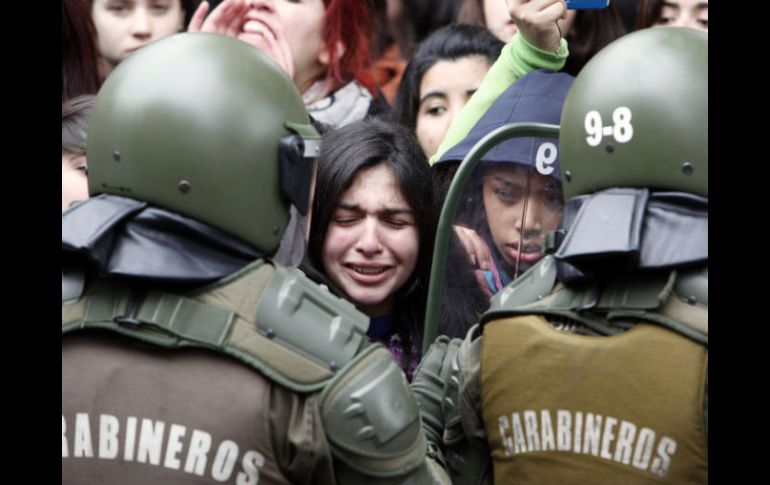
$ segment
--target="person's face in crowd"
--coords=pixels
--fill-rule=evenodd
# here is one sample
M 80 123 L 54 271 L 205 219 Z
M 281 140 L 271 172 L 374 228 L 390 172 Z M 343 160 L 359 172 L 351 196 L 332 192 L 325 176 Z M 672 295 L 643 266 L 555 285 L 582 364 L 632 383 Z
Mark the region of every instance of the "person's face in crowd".
M 307 89 L 317 77 L 321 75 L 330 61 L 329 54 L 323 42 L 323 35 L 325 8 L 323 0 L 251 0 L 250 8 L 246 14 L 242 28 L 238 38 L 268 53 L 279 51 L 275 55 L 290 56 L 293 62 L 295 84 L 303 91 Z M 281 46 L 288 46 L 289 53 L 280 53 Z M 343 47 L 339 45 L 340 53 Z
M 324 270 L 334 283 L 340 286 L 361 311 L 372 317 L 383 315 L 391 311 L 394 303 L 394 294 L 409 278 L 415 269 L 418 255 L 419 235 L 413 211 L 400 191 L 391 169 L 384 164 L 360 170 L 351 186 L 338 200 L 328 228 L 322 253 Z
M 118 64 L 136 50 L 153 41 L 180 31 L 184 22 L 184 11 L 181 7 L 180 0 L 92 0 L 92 17 L 97 31 L 100 53 L 105 60 L 113 66 Z
M 517 29 L 509 13 L 506 0 L 483 0 L 482 5 L 485 25 L 488 30 L 499 39 L 506 43 L 510 41 Z M 563 36 L 566 36 L 574 20 L 576 14 L 576 10 L 568 10 L 566 19 L 560 19 L 558 22 Z
M 708 32 L 708 0 L 665 0 L 661 12 L 660 17 L 653 23 L 653 27 L 687 27 Z
M 444 60 L 436 62 L 423 76 L 420 83 L 419 103 L 415 131 L 419 142 L 427 157 L 432 156 L 437 150 L 452 122 L 471 96 L 479 87 L 490 66 L 486 58 L 480 55 L 473 55 L 452 61 Z
M 494 245 L 509 268 L 513 278 L 517 259 L 519 260 L 518 274 L 522 273 L 537 262 L 541 257 L 541 248 L 545 234 L 556 229 L 564 206 L 562 188 L 556 179 L 537 173 L 532 174 L 529 184 L 529 197 L 526 197 L 529 168 L 514 164 L 496 164 L 488 169 L 483 178 L 483 198 L 486 215 Z M 523 211 L 526 201 L 526 212 Z
M 88 192 L 88 184 L 86 174 L 86 159 L 85 155 L 73 153 L 67 150 L 62 150 L 62 213 L 74 202 L 87 199 L 89 197 Z

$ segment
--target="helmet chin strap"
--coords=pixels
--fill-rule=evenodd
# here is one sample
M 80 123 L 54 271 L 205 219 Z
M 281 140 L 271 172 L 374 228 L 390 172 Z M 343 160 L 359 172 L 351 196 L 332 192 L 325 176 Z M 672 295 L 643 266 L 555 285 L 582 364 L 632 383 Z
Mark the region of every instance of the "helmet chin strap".
M 280 243 L 277 251 L 272 259 L 279 264 L 289 267 L 295 267 L 299 265 L 305 255 L 307 247 L 307 236 L 306 232 L 307 222 L 307 215 L 302 215 L 295 206 L 291 203 L 289 221 Z

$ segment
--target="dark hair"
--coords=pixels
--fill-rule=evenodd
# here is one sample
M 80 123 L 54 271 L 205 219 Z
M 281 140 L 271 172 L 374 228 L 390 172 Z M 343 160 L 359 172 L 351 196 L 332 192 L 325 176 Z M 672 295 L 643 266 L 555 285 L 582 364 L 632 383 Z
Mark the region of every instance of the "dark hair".
M 193 14 L 198 7 L 202 0 L 180 0 L 180 5 L 184 12 L 184 19 L 183 30 L 186 30 L 187 26 L 188 26 Z M 213 9 L 215 5 L 211 5 L 210 8 Z
M 309 243 L 308 256 L 311 264 L 318 268 L 323 268 L 322 253 L 329 225 L 337 202 L 344 192 L 349 189 L 362 170 L 384 164 L 392 170 L 397 186 L 413 212 L 419 235 L 417 266 L 409 279 L 396 293 L 397 303 L 394 314 L 394 326 L 402 342 L 405 359 L 402 368 L 408 368 L 413 358 L 419 359 L 419 349 L 416 356 L 411 354 L 413 346 L 418 348 L 421 339 L 436 223 L 435 189 L 427 160 L 413 133 L 394 123 L 377 119 L 369 119 L 355 122 L 325 134 L 321 145 Z
M 460 24 L 453 24 L 438 29 L 419 45 L 413 57 L 404 71 L 392 112 L 392 116 L 395 121 L 413 131 L 415 129 L 420 97 L 420 85 L 423 75 L 437 62 L 443 60 L 455 60 L 475 55 L 485 56 L 491 66 L 499 56 L 504 44 L 486 29 L 482 27 Z
M 640 0 L 614 0 L 610 3 L 616 4 L 626 32 L 631 32 L 635 29 L 635 25 L 637 14 L 637 7 Z
M 470 327 L 478 321 L 478 317 L 489 307 L 489 301 L 479 288 L 474 269 L 467 261 L 467 253 L 456 234 L 452 230 L 445 260 L 445 272 L 442 284 L 442 299 L 438 317 L 437 335 L 446 335 L 452 338 L 464 338 Z M 473 229 L 487 237 L 488 226 L 481 195 L 483 176 L 475 169 L 463 192 L 463 199 L 458 207 L 453 224 L 460 225 Z M 431 169 L 437 182 L 440 202 L 444 199 L 455 173 L 459 167 L 460 162 L 455 160 L 434 164 Z
M 399 45 L 401 57 L 408 60 L 413 56 L 417 45 L 438 29 L 454 22 L 463 0 L 401 0 L 402 6 L 401 13 L 395 21 L 389 24 L 386 14 L 386 0 L 369 0 L 370 10 L 375 18 L 376 37 L 372 51 L 373 59 L 381 56 L 393 41 Z
M 626 31 L 617 4 L 612 1 L 607 8 L 592 10 L 577 10 L 570 31 L 566 36 L 569 46 L 569 55 L 562 71 L 576 76 L 585 64 L 598 52 L 610 43 L 624 35 Z
M 86 144 L 85 133 L 86 133 L 90 117 L 96 98 L 94 95 L 81 95 L 70 99 L 62 104 L 62 150 L 66 150 L 79 155 L 85 154 Z
M 92 94 L 98 91 L 100 83 L 98 64 L 99 55 L 96 43 L 96 30 L 90 12 L 90 6 L 88 0 L 62 0 L 62 69 L 61 80 L 62 102 L 82 94 Z
M 490 302 L 488 298 L 481 290 L 475 275 L 475 269 L 467 261 L 468 255 L 456 234 L 452 231 L 447 251 L 444 277 L 442 283 L 442 299 L 438 322 L 437 335 L 446 335 L 452 338 L 464 338 L 468 330 L 489 307 Z M 491 164 L 481 163 L 474 171 L 467 183 L 462 195 L 462 199 L 452 223 L 472 229 L 488 242 L 492 240 L 483 200 L 483 179 Z M 461 162 L 453 160 L 435 164 L 431 168 L 438 185 L 439 198 L 442 202 L 445 198 L 454 176 Z M 493 245 L 490 250 L 497 251 Z
M 639 0 L 636 19 L 636 29 L 638 30 L 648 28 L 655 24 L 660 18 L 665 0 Z

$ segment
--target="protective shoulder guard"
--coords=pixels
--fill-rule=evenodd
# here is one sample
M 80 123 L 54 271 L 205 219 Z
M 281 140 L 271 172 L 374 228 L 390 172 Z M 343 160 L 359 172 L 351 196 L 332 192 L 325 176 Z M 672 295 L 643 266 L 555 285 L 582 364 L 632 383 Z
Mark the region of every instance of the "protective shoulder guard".
M 275 272 L 269 283 L 265 288 L 257 308 L 256 322 L 258 331 L 266 337 L 312 360 L 334 372 L 343 367 L 355 357 L 368 342 L 367 333 L 369 325 L 369 318 L 358 310 L 348 301 L 335 296 L 327 289 L 313 282 L 297 269 L 275 266 Z
M 677 277 L 672 294 L 660 311 L 662 315 L 680 322 L 701 335 L 708 336 L 708 266 L 701 268 L 679 271 Z
M 659 324 L 704 345 L 708 345 L 708 266 L 691 269 L 675 269 L 630 273 L 622 272 L 600 279 L 595 279 L 584 285 L 568 286 L 557 284 L 557 264 L 553 256 L 546 256 L 540 263 L 534 266 L 493 298 L 491 307 L 480 319 L 482 326 L 492 320 L 527 314 L 538 314 L 553 317 L 564 317 L 580 323 L 600 335 L 613 335 L 623 332 L 625 327 L 615 325 L 616 322 L 644 321 Z
M 680 271 L 674 289 L 676 293 L 682 300 L 708 310 L 708 266 L 702 268 L 686 271 Z
M 270 379 L 296 392 L 315 392 L 321 390 L 331 378 L 369 344 L 366 334 L 369 318 L 357 311 L 352 304 L 333 295 L 326 289 L 312 282 L 299 270 L 271 265 L 259 260 L 228 277 L 185 295 L 133 285 L 129 282 L 98 280 L 90 283 L 79 301 L 62 307 L 62 334 L 88 329 L 107 330 L 165 348 L 195 347 L 208 349 L 229 355 L 260 371 Z
M 382 483 L 400 483 L 399 477 L 408 477 L 425 463 L 427 444 L 421 425 L 418 404 L 408 385 L 403 373 L 387 350 L 382 345 L 374 345 L 366 350 L 332 380 L 321 396 L 320 403 L 322 417 L 333 455 L 342 466 L 334 465 L 339 479 L 341 475 L 345 477 L 341 482 L 359 483 L 363 477 L 386 480 Z

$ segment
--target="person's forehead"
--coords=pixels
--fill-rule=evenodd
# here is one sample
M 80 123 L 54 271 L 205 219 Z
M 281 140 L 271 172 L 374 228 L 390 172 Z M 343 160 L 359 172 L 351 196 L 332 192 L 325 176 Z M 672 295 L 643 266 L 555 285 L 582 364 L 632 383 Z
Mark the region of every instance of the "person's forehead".
M 516 163 L 495 163 L 489 165 L 484 174 L 483 181 L 485 185 L 495 182 L 502 183 L 524 183 L 527 178 L 531 178 L 531 183 L 538 187 L 560 185 L 554 177 L 545 175 L 532 170 L 532 167 L 526 166 Z
M 485 178 L 495 178 L 518 177 L 526 175 L 528 167 L 522 165 L 517 163 L 490 163 L 485 168 Z
M 365 194 L 375 192 L 393 191 L 400 192 L 395 175 L 391 167 L 384 163 L 379 163 L 375 165 L 362 168 L 355 174 L 349 187 L 343 192 L 342 197 L 346 197 L 356 193 L 364 193 Z
M 442 59 L 433 64 L 423 75 L 420 84 L 420 98 L 424 97 L 428 92 L 436 90 L 445 91 L 456 89 L 462 90 L 476 88 L 488 70 L 489 64 L 484 56 L 478 54 L 475 54 L 455 59 Z
M 703 9 L 708 10 L 708 0 L 665 0 L 663 3 L 663 7 L 678 8 L 697 10 L 701 10 Z

